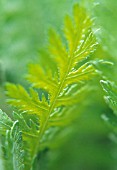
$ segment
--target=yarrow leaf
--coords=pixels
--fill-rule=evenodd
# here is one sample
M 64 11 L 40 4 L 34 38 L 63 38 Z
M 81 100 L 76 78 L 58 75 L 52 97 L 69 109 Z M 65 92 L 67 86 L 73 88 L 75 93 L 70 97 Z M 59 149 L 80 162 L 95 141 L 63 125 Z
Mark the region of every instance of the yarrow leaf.
M 95 74 L 95 69 L 89 60 L 87 61 L 91 54 L 96 50 L 97 42 L 91 28 L 92 22 L 85 11 L 85 9 L 75 4 L 73 11 L 73 19 L 68 16 L 65 18 L 64 33 L 64 39 L 60 36 L 54 31 L 50 29 L 49 36 L 48 55 L 43 55 L 43 61 L 47 62 L 50 57 L 54 64 L 55 62 L 56 68 L 54 73 L 51 64 L 48 70 L 41 65 L 37 64 L 30 64 L 27 79 L 32 85 L 28 93 L 21 85 L 7 84 L 6 88 L 7 90 L 7 94 L 10 98 L 8 101 L 11 105 L 17 108 L 17 113 L 14 113 L 14 119 L 19 121 L 19 127 L 22 132 L 22 138 L 24 142 L 25 149 L 25 153 L 28 154 L 27 158 L 29 158 L 30 165 L 29 169 L 31 169 L 31 165 L 32 165 L 37 154 L 41 149 L 41 147 L 44 143 L 44 141 L 47 143 L 47 138 L 44 140 L 44 136 L 53 136 L 52 132 L 55 127 L 59 127 L 64 126 L 72 121 L 72 119 L 76 116 L 77 112 L 75 111 L 74 115 L 71 114 L 79 101 L 79 93 L 83 92 L 84 89 L 79 89 L 79 85 L 84 84 Z M 30 119 L 32 115 L 36 118 L 38 118 L 38 123 L 35 123 L 35 121 Z M 43 91 L 41 97 L 38 92 L 39 88 Z M 46 92 L 47 96 L 44 96 Z M 28 121 L 27 117 L 29 118 L 29 122 Z

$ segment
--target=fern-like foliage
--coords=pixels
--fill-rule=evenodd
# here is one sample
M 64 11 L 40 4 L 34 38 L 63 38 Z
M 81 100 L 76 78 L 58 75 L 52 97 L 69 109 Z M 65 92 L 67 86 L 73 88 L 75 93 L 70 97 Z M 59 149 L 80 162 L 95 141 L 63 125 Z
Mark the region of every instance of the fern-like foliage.
M 108 80 L 104 81 L 102 79 L 101 84 L 106 94 L 104 98 L 106 102 L 112 110 L 114 112 L 112 113 L 108 113 L 103 115 L 103 119 L 107 122 L 110 127 L 111 125 L 112 130 L 116 132 L 117 132 L 117 86 L 114 82 L 106 81 Z
M 113 111 L 116 116 L 117 114 L 117 87 L 115 83 L 113 82 L 107 81 L 103 81 L 102 79 L 101 83 L 104 90 L 106 94 L 105 98 L 104 96 L 105 100 L 109 106 Z
M 105 90 L 105 94 L 104 98 L 106 102 L 110 108 L 111 109 L 108 113 L 107 111 L 104 115 L 103 113 L 102 117 L 103 119 L 112 131 L 110 135 L 110 139 L 117 144 L 117 86 L 114 82 L 106 80 L 102 81 L 104 80 L 101 80 L 101 84 L 103 88 L 104 92 Z
M 0 123 L 1 135 L 2 151 L 2 157 L 4 161 L 4 164 L 3 162 L 5 169 L 11 170 L 12 169 L 24 170 L 24 152 L 23 148 L 22 133 L 19 128 L 19 124 L 18 121 L 11 121 L 11 120 L 6 114 L 1 111 L 0 110 L 0 115 L 2 115 L 2 118 Z
M 64 38 L 61 37 L 51 29 L 49 33 L 49 38 L 48 55 L 42 55 L 42 59 L 47 65 L 49 58 L 56 66 L 55 72 L 50 63 L 49 67 L 43 67 L 37 64 L 29 64 L 29 73 L 27 79 L 32 85 L 28 93 L 21 85 L 7 84 L 7 95 L 10 97 L 9 102 L 10 104 L 18 109 L 18 113 L 14 113 L 14 120 L 18 120 L 20 128 L 22 132 L 22 138 L 24 143 L 25 149 L 25 156 L 28 161 L 24 159 L 25 165 L 25 169 L 30 169 L 37 154 L 42 148 L 45 141 L 47 144 L 47 137 L 45 140 L 45 136 L 52 136 L 51 131 L 54 127 L 59 127 L 64 126 L 72 120 L 75 114 L 75 112 L 73 116 L 73 112 L 75 105 L 79 99 L 79 93 L 82 92 L 82 89 L 79 90 L 79 84 L 85 83 L 88 80 L 95 74 L 95 70 L 89 60 L 87 59 L 96 48 L 97 43 L 91 29 L 92 22 L 85 12 L 85 10 L 77 5 L 75 5 L 73 11 L 73 19 L 68 16 L 65 19 L 64 34 Z M 5 118 L 3 114 L 4 121 L 10 129 L 12 122 L 9 117 Z M 42 89 L 43 92 L 41 96 L 39 96 L 37 89 Z M 3 125 L 4 131 L 6 131 L 6 126 Z M 48 96 L 45 96 L 45 90 Z
M 24 116 L 19 113 L 14 112 L 12 116 L 13 116 L 13 120 L 0 110 L 1 121 L 0 122 L 0 130 L 2 146 L 3 156 L 2 156 L 5 161 L 4 162 L 6 169 L 16 169 L 20 170 L 25 169 L 27 170 L 30 169 L 32 163 L 29 161 L 33 159 L 34 152 L 33 148 L 34 146 L 33 145 L 37 143 L 37 141 L 39 130 L 38 120 L 36 116 L 33 115 L 33 117 L 26 115 Z M 23 136 L 23 141 L 22 139 Z

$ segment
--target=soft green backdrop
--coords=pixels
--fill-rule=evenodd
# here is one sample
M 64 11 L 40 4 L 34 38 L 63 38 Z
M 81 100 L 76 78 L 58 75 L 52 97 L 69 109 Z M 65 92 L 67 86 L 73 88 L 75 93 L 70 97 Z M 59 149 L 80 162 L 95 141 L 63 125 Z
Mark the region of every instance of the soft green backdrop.
M 7 0 L 1 0 L 0 3 L 0 81 L 1 85 L 0 90 L 0 107 L 8 113 L 10 112 L 8 106 L 6 106 L 3 86 L 6 81 L 17 83 L 21 83 L 27 86 L 27 85 L 23 78 L 25 76 L 27 68 L 27 63 L 36 61 L 39 49 L 44 47 L 48 39 L 48 29 L 52 27 L 56 28 L 60 33 L 63 26 L 63 19 L 65 14 L 67 13 L 71 14 L 73 4 L 79 0 L 33 0 L 35 1 L 27 0 L 22 0 L 18 1 L 14 0 L 9 1 Z M 79 107 L 78 105 L 79 117 L 74 123 L 63 138 L 63 143 L 60 147 L 53 151 L 49 151 L 41 157 L 40 164 L 42 170 L 52 169 L 55 170 L 83 170 L 113 170 L 117 168 L 116 160 L 114 157 L 113 150 L 116 151 L 116 145 L 108 138 L 110 131 L 101 118 L 101 114 L 105 112 L 110 112 L 103 99 L 103 93 L 99 83 L 100 77 L 97 78 L 89 84 L 94 88 L 87 94 L 82 94 L 84 97 L 82 103 Z M 97 38 L 101 45 L 101 50 L 97 51 L 96 57 L 112 61 L 116 64 L 117 60 L 117 51 L 116 47 L 117 43 L 117 29 L 116 14 L 117 0 L 83 0 L 81 2 L 86 8 L 90 15 L 94 17 L 95 24 L 94 29 L 100 29 L 100 31 L 96 34 Z M 112 79 L 116 81 L 116 66 L 115 69 L 109 70 L 113 75 Z

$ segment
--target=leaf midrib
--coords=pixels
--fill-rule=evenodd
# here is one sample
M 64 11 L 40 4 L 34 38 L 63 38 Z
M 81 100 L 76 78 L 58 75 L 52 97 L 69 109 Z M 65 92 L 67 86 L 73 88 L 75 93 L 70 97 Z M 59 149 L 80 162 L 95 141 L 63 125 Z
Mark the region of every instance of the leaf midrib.
M 59 95 L 61 92 L 64 86 L 64 84 L 67 78 L 70 71 L 71 71 L 72 61 L 74 58 L 74 51 L 76 51 L 77 47 L 77 42 L 79 37 L 78 34 L 80 32 L 77 32 L 76 39 L 74 44 L 74 48 L 73 49 L 70 58 L 69 56 L 69 60 L 68 64 L 69 62 L 64 78 L 63 77 L 62 81 L 58 87 L 58 90 L 56 94 L 53 102 L 50 107 L 48 115 L 44 124 L 40 133 L 39 137 L 37 141 L 37 145 L 36 146 L 34 154 L 35 153 L 36 155 L 37 149 L 39 152 L 38 148 L 42 137 L 47 125 L 50 115 L 54 108 L 56 104 L 57 99 L 59 96 Z M 34 160 L 35 156 L 35 154 L 33 158 Z

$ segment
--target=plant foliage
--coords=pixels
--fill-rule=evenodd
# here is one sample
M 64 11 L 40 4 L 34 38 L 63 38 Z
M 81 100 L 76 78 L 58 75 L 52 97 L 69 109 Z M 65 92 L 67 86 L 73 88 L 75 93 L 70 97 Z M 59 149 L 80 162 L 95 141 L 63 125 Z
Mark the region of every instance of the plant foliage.
M 113 82 L 107 81 L 109 80 L 103 81 L 102 79 L 101 83 L 106 95 L 104 98 L 106 102 L 112 110 L 114 112 L 112 113 L 104 114 L 103 117 L 103 119 L 107 122 L 110 127 L 111 125 L 112 130 L 116 132 L 117 128 L 116 130 L 117 120 L 117 87 L 115 83 Z
M 58 35 L 55 31 L 51 30 L 49 32 L 49 42 L 47 55 L 43 55 L 41 56 L 43 63 L 48 66 L 43 67 L 42 65 L 36 64 L 29 64 L 29 72 L 27 76 L 27 80 L 32 84 L 28 92 L 21 85 L 7 84 L 7 95 L 11 98 L 7 101 L 16 108 L 16 112 L 12 114 L 13 120 L 1 111 L 1 118 L 0 123 L 1 134 L 3 137 L 3 144 L 4 150 L 6 154 L 10 153 L 10 159 L 12 159 L 10 162 L 11 169 L 23 169 L 27 170 L 31 169 L 34 161 L 36 157 L 40 150 L 42 150 L 44 146 L 49 146 L 49 140 L 53 139 L 53 136 L 55 127 L 61 128 L 65 126 L 73 120 L 77 113 L 76 110 L 76 105 L 79 100 L 79 93 L 82 93 L 83 88 L 79 89 L 80 85 L 86 84 L 87 80 L 88 80 L 95 74 L 95 70 L 90 61 L 89 58 L 96 48 L 97 44 L 96 40 L 94 36 L 91 28 L 92 22 L 83 8 L 75 4 L 73 11 L 73 17 L 66 16 L 65 20 L 64 29 L 64 38 Z M 5 141 L 6 132 L 8 135 L 9 145 Z M 56 66 L 55 70 L 52 67 L 52 63 L 47 61 L 52 61 Z M 42 89 L 42 94 L 39 94 L 39 89 Z M 9 159 L 7 156 L 7 160 L 9 164 Z M 4 156 L 5 159 L 5 153 Z

